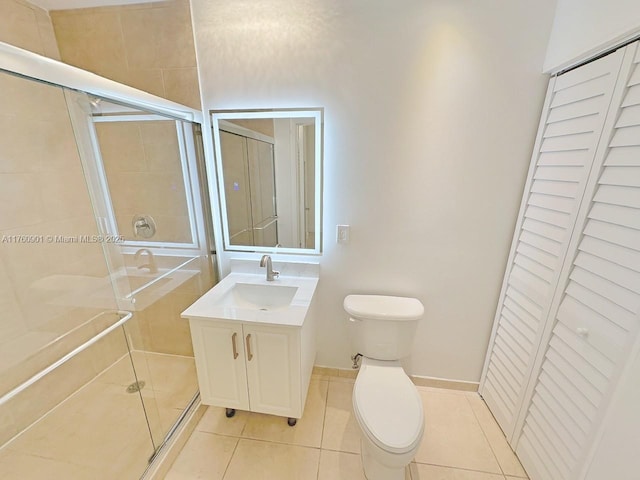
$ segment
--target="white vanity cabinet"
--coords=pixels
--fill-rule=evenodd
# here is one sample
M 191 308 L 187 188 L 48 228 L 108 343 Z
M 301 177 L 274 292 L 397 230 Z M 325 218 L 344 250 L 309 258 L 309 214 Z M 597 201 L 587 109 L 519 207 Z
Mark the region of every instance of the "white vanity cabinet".
M 310 323 L 299 327 L 266 325 L 213 319 L 190 319 L 190 324 L 201 396 L 203 404 L 277 415 L 292 418 L 301 418 L 315 353 L 315 348 L 308 342 Z M 308 350 L 302 355 L 303 343 Z
M 202 403 L 232 409 L 237 409 L 288 417 L 290 426 L 296 423 L 292 420 L 302 417 L 316 352 L 315 329 L 315 315 L 310 307 L 318 281 L 318 266 L 297 265 L 297 275 L 282 275 L 276 280 L 266 280 L 264 273 L 260 275 L 233 271 L 182 313 L 182 318 L 188 319 L 190 326 Z

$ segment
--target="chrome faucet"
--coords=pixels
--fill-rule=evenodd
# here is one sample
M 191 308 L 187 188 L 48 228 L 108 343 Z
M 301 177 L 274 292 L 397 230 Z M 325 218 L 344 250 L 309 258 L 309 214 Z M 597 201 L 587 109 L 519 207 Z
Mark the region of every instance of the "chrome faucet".
M 271 257 L 268 255 L 263 255 L 260 261 L 260 267 L 266 267 L 266 281 L 273 281 L 279 276 L 280 272 L 273 270 Z
M 134 259 L 136 263 L 143 253 L 147 254 L 149 258 L 149 262 L 145 264 L 140 265 L 136 268 L 141 269 L 148 268 L 150 273 L 157 273 L 158 269 L 152 252 L 146 248 L 141 248 L 135 252 Z

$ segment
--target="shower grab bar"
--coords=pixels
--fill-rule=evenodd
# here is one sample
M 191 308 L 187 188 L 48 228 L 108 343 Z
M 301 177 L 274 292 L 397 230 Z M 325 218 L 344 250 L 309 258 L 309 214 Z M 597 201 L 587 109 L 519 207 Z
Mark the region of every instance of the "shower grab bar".
M 4 404 L 20 393 L 28 388 L 48 374 L 68 361 L 79 353 L 83 351 L 125 323 L 132 318 L 133 312 L 119 311 L 103 312 L 95 317 L 96 318 L 103 313 L 116 313 L 123 316 L 119 321 L 108 327 L 53 363 L 8 392 L 0 398 L 0 406 Z

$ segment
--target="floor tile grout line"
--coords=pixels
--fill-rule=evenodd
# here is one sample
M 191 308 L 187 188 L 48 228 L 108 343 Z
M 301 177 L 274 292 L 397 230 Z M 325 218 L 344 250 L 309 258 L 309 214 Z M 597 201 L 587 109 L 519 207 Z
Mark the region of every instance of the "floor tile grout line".
M 232 453 L 225 467 L 225 469 L 222 475 L 221 480 L 224 480 L 228 471 L 230 465 L 236 453 L 238 446 L 240 442 L 240 439 L 236 439 L 236 442 Z
M 316 476 L 316 480 L 319 480 L 320 464 L 322 456 L 322 447 L 324 435 L 327 408 L 329 391 L 330 381 L 325 382 L 327 386 L 326 391 L 324 398 L 324 405 L 322 421 L 322 425 L 320 439 L 320 452 L 318 462 L 318 466 Z
M 418 462 L 414 460 L 412 463 L 414 463 L 417 465 L 425 465 L 443 468 L 458 470 L 469 472 L 480 473 L 494 475 L 507 476 L 503 473 L 493 472 L 485 470 L 481 470 L 456 466 L 434 463 Z M 528 480 L 524 479 L 522 476 L 522 480 Z
M 257 442 L 263 443 L 274 444 L 280 446 L 294 447 L 306 449 L 321 450 L 321 447 L 317 447 L 295 444 L 290 444 L 269 440 L 251 438 L 243 437 L 242 438 L 238 437 L 232 437 L 234 438 L 238 438 L 239 441 L 242 440 Z
M 355 452 L 344 450 L 339 450 L 332 448 L 326 448 L 322 447 L 319 449 L 331 452 L 339 453 L 343 453 L 353 455 L 361 455 L 360 452 Z
M 324 399 L 324 406 L 322 422 L 322 426 L 320 438 L 320 447 L 322 448 L 324 436 L 326 420 L 326 416 L 328 404 L 328 400 L 330 385 L 330 381 L 327 381 L 327 387 Z
M 479 426 L 485 439 L 486 440 L 503 477 L 506 475 L 498 457 L 490 440 L 482 424 L 479 419 L 473 406 L 470 399 L 467 397 L 466 399 L 475 419 Z
M 492 445 L 488 438 L 476 413 L 471 402 L 470 398 L 468 397 L 468 401 L 471 406 L 472 411 L 477 420 L 480 425 L 481 429 L 487 440 L 492 451 L 498 462 L 498 464 L 505 478 L 509 476 L 513 478 L 518 478 L 522 479 L 527 480 L 529 479 L 528 475 L 521 463 L 519 458 L 516 453 L 507 442 L 507 445 L 520 464 L 522 469 L 525 473 L 526 477 L 521 477 L 517 475 L 509 475 L 505 473 L 503 468 L 499 460 L 496 455 Z M 491 417 L 499 428 L 500 428 L 493 414 L 487 407 L 488 410 L 491 415 Z M 486 406 L 484 400 L 478 392 L 477 395 L 480 400 Z

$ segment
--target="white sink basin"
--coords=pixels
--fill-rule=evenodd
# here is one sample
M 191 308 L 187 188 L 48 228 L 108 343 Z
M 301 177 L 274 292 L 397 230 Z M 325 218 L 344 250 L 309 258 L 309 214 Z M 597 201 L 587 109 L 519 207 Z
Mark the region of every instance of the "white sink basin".
M 249 274 L 232 272 L 182 313 L 182 318 L 199 319 L 236 320 L 277 325 L 299 326 L 303 324 L 318 281 L 318 277 L 290 276 L 282 276 L 274 281 L 266 281 L 265 275 Z
M 228 293 L 221 299 L 221 303 L 230 306 L 236 306 L 242 308 L 256 308 L 260 310 L 267 310 L 281 308 L 290 305 L 298 289 L 296 286 L 277 285 L 246 283 L 235 283 Z

